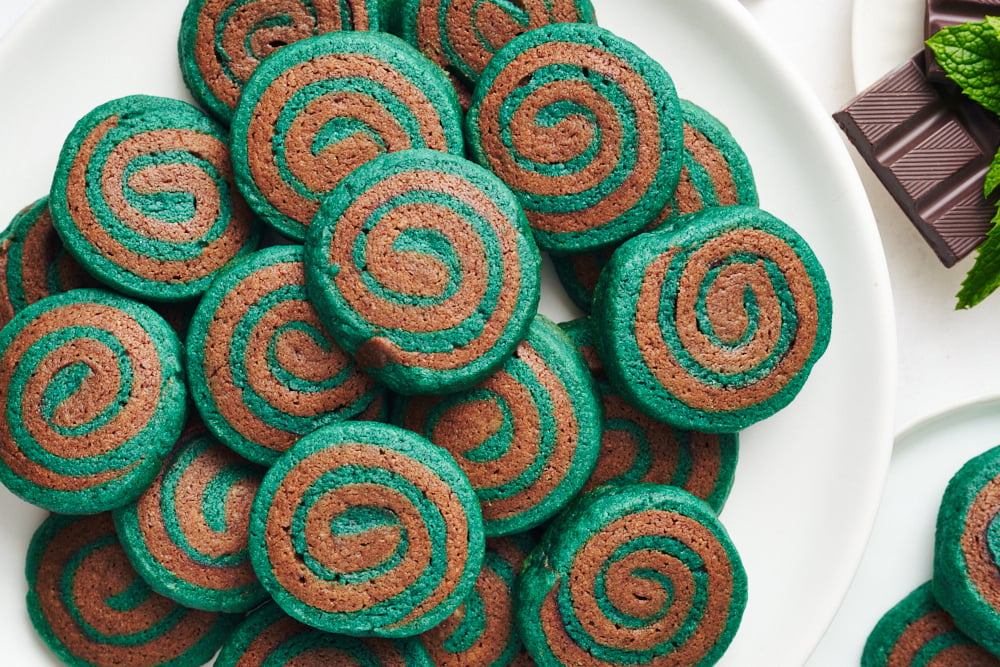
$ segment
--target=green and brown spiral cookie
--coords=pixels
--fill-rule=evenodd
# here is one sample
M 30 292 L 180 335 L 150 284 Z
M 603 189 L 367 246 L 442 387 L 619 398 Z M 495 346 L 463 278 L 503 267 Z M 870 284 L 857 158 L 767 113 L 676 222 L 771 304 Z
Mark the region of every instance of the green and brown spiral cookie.
M 304 667 L 308 666 L 365 667 L 434 667 L 435 663 L 430 659 L 420 643 L 412 639 L 360 638 L 323 632 L 305 625 L 288 616 L 275 603 L 269 603 L 252 612 L 227 640 L 214 663 L 214 667 Z
M 548 520 L 577 495 L 593 471 L 601 441 L 602 410 L 592 378 L 569 338 L 544 316 L 537 315 L 524 339 L 500 369 L 468 391 L 439 396 L 401 397 L 394 407 L 393 422 L 422 435 L 450 452 L 471 482 L 481 502 L 486 535 L 493 536 L 523 532 Z
M 453 89 L 442 71 L 406 42 L 386 33 L 358 32 L 334 32 L 312 37 L 284 47 L 262 62 L 247 83 L 232 120 L 232 148 L 238 184 L 251 207 L 266 221 L 287 237 L 302 240 L 324 197 L 353 170 L 381 154 L 414 148 L 425 148 L 461 155 L 464 147 L 460 111 Z
M 192 608 L 233 613 L 247 611 L 266 599 L 266 594 L 251 567 L 248 550 L 250 509 L 264 472 L 215 440 L 201 423 L 196 422 L 187 427 L 157 477 L 136 501 L 114 511 L 113 518 L 130 562 L 156 592 Z
M 317 629 L 355 636 L 406 637 L 428 630 L 448 617 L 471 592 L 483 563 L 484 541 L 480 508 L 468 480 L 447 453 L 416 434 L 388 425 L 369 422 L 346 422 L 320 428 L 296 443 L 268 470 L 251 512 L 251 557 L 255 571 L 274 600 L 292 617 Z
M 660 214 L 677 185 L 682 165 L 683 127 L 680 108 L 672 81 L 663 67 L 636 46 L 606 30 L 593 25 L 560 23 L 532 30 L 511 41 L 499 51 L 482 73 L 466 121 L 471 155 L 507 183 L 522 202 L 539 246 L 556 254 L 579 253 L 616 243 L 644 228 Z
M 706 501 L 717 512 L 722 509 L 734 481 L 739 448 L 737 434 L 712 434 L 680 429 L 647 416 L 626 401 L 609 383 L 595 347 L 591 319 L 586 317 L 560 324 L 582 355 L 595 381 L 604 409 L 604 416 L 600 452 L 593 472 L 582 491 L 589 491 L 604 484 L 656 483 L 679 487 Z
M 201 105 L 222 121 L 228 124 L 246 82 L 262 60 L 279 48 L 317 34 L 341 30 L 382 30 L 378 0 L 189 0 L 181 23 L 178 50 L 182 74 L 187 87 Z
M 382 390 L 371 377 L 359 370 L 322 324 L 315 309 L 307 298 L 302 246 L 276 246 L 258 251 L 225 269 L 204 296 L 192 320 L 187 340 L 188 376 L 194 401 L 207 425 L 219 439 L 250 460 L 268 466 L 302 436 L 327 423 L 347 419 L 364 410 Z
M 177 100 L 140 94 L 111 100 L 88 113 L 75 126 L 61 149 L 49 201 L 54 226 L 68 251 L 96 278 L 124 293 L 153 301 L 177 301 L 197 297 L 208 287 L 217 272 L 234 258 L 256 249 L 260 228 L 234 185 L 226 131 L 193 105 Z
M 513 352 L 537 310 L 540 290 L 540 257 L 515 197 L 496 177 L 474 163 L 435 151 L 413 150 L 383 156 L 356 170 L 327 200 L 316 217 L 306 244 L 307 285 L 322 319 L 362 368 L 400 394 L 442 393 L 471 387 L 495 371 Z
M 136 498 L 158 473 L 163 460 L 179 436 L 185 420 L 186 397 L 180 345 L 175 333 L 151 308 L 125 297 L 100 290 L 79 289 L 48 297 L 25 308 L 0 333 L 0 480 L 15 494 L 36 505 L 64 514 L 91 514 L 118 507 Z
M 747 597 L 747 579 L 737 551 L 710 506 L 682 490 L 661 485 L 637 484 L 618 487 L 605 487 L 582 496 L 552 524 L 524 564 L 518 584 L 517 622 L 522 639 L 539 667 L 570 665 L 602 666 L 637 665 L 713 665 L 724 652 L 740 624 Z
M 726 126 L 704 109 L 687 100 L 680 99 L 684 124 L 683 165 L 677 187 L 664 209 L 644 231 L 652 231 L 675 228 L 685 223 L 682 216 L 713 206 L 748 205 L 757 207 L 758 199 L 754 177 L 747 157 Z M 553 255 L 552 260 L 558 277 L 571 300 L 585 312 L 589 313 L 594 290 L 601 272 L 618 245 L 595 251 L 573 255 Z
M 653 418 L 684 428 L 706 432 L 735 432 L 780 410 L 795 397 L 828 344 L 831 324 L 831 296 L 823 268 L 808 245 L 791 227 L 764 211 L 750 206 L 712 207 L 691 215 L 681 230 L 639 235 L 616 250 L 597 285 L 592 314 L 597 347 L 612 386 L 629 402 Z
M 869 635 L 860 662 L 861 667 L 1000 667 L 1000 659 L 991 654 L 957 629 L 952 618 L 937 602 L 933 596 L 931 582 L 927 582 L 910 593 L 883 616 Z
M 32 623 L 45 643 L 65 664 L 77 667 L 124 665 L 169 665 L 173 667 L 198 667 L 209 660 L 239 621 L 239 616 L 189 609 L 155 593 L 131 566 L 116 534 L 110 514 L 104 513 L 86 517 L 49 516 L 35 532 L 28 551 L 26 570 L 28 583 L 27 606 Z
M 1000 657 L 1000 519 L 1000 447 L 995 447 L 969 460 L 950 480 L 943 495 L 936 524 L 933 582 L 933 592 L 938 602 L 952 617 L 956 626 L 973 640 Z
M 536 542 L 527 532 L 506 537 L 487 539 L 484 563 L 474 589 L 456 611 L 441 623 L 415 638 L 425 647 L 437 667 L 506 667 L 523 664 L 524 650 L 515 626 L 515 591 L 517 576 L 525 559 Z

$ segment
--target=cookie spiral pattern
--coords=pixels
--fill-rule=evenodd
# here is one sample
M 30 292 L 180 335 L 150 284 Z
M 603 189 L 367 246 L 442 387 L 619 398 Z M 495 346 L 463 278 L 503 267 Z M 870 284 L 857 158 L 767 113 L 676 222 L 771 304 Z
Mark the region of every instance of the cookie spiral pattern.
M 681 112 L 672 81 L 660 65 L 634 45 L 601 28 L 585 24 L 556 24 L 539 28 L 513 40 L 497 53 L 480 78 L 466 122 L 472 156 L 499 176 L 521 200 L 539 246 L 556 254 L 578 253 L 604 246 L 636 233 L 656 218 L 679 181 L 683 140 Z
M 562 509 L 580 490 L 594 468 L 600 445 L 601 411 L 594 384 L 571 342 L 553 323 L 538 314 L 512 357 L 496 372 L 468 391 L 438 396 L 418 396 L 396 402 L 393 422 L 422 435 L 451 454 L 469 478 L 480 500 L 487 536 L 515 534 L 540 524 Z
M 222 121 L 228 123 L 246 82 L 262 60 L 281 47 L 318 34 L 341 30 L 382 30 L 376 0 L 189 0 L 181 25 L 178 50 L 183 77 L 188 88 L 200 104 Z
M 1000 667 L 1000 659 L 978 645 L 957 629 L 951 617 L 935 600 L 930 581 L 916 589 L 891 609 L 879 620 L 866 642 L 860 663 L 861 667 L 913 667 L 928 665 L 947 667 Z
M 263 62 L 246 85 L 232 122 L 232 147 L 239 188 L 255 211 L 279 232 L 301 241 L 324 196 L 354 169 L 382 154 L 416 147 L 458 154 L 464 152 L 460 110 L 453 91 L 442 71 L 404 41 L 386 33 L 338 32 L 316 36 L 285 47 Z
M 212 438 L 203 425 L 196 424 L 186 429 L 155 480 L 136 501 L 112 512 L 116 527 L 132 564 L 157 592 L 186 606 L 211 611 L 246 612 L 267 598 L 250 564 L 248 550 L 250 509 L 264 472 Z
M 268 471 L 251 513 L 251 555 L 254 569 L 273 598 L 292 617 L 317 629 L 355 636 L 405 637 L 415 635 L 436 625 L 453 612 L 472 589 L 482 565 L 484 546 L 481 514 L 472 487 L 448 454 L 416 435 L 392 426 L 367 422 L 346 422 L 321 428 L 299 441 Z
M 518 625 L 523 641 L 539 666 L 578 665 L 590 667 L 621 665 L 710 665 L 720 657 L 734 636 L 746 603 L 746 575 L 738 555 L 714 512 L 702 501 L 681 490 L 666 486 L 641 484 L 622 487 L 607 487 L 581 497 L 552 525 L 524 565 L 518 587 Z
M 365 370 L 400 394 L 440 393 L 469 387 L 490 374 L 514 351 L 537 309 L 540 287 L 540 257 L 515 198 L 499 180 L 472 162 L 435 152 L 414 150 L 383 156 L 353 173 L 319 211 L 306 244 L 306 266 L 310 292 L 324 321 Z
M 630 402 L 654 418 L 685 428 L 707 432 L 734 432 L 783 408 L 797 393 L 828 344 L 831 321 L 831 297 L 823 269 L 804 240 L 787 225 L 760 209 L 734 206 L 709 208 L 692 215 L 684 228 L 672 233 L 645 234 L 629 241 L 616 251 L 599 282 L 594 303 L 595 330 L 600 355 L 613 386 Z
M 187 339 L 188 371 L 192 394 L 206 424 L 219 439 L 250 460 L 268 466 L 301 437 L 322 425 L 349 418 L 362 411 L 382 391 L 368 375 L 360 371 L 321 323 L 314 307 L 307 298 L 301 246 L 277 246 L 263 249 L 226 268 L 200 302 Z
M 155 593 L 130 565 L 117 536 L 110 514 L 105 513 L 81 518 L 53 514 L 39 527 L 32 539 L 27 558 L 28 597 L 27 604 L 31 621 L 43 640 L 67 665 L 174 665 L 178 667 L 195 667 L 208 661 L 238 622 L 239 617 L 189 609 Z
M 120 506 L 135 498 L 157 473 L 162 461 L 177 439 L 184 422 L 186 397 L 179 342 L 170 327 L 150 308 L 125 297 L 98 290 L 75 290 L 40 300 L 20 313 L 0 334 L 0 481 L 26 501 L 54 511 L 71 514 L 90 514 Z
M 412 639 L 362 638 L 331 634 L 313 629 L 289 617 L 275 603 L 268 603 L 251 613 L 224 644 L 215 663 L 215 667 L 289 667 L 301 665 L 334 665 L 338 667 L 431 667 L 435 665 L 419 643 Z

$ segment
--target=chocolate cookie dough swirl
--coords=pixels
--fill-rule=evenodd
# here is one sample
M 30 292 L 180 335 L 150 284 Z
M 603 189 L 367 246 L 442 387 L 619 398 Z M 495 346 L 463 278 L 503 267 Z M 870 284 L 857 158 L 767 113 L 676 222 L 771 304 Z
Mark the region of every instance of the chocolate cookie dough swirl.
M 923 666 L 1000 667 L 1000 658 L 991 654 L 957 629 L 950 615 L 938 604 L 933 595 L 931 583 L 927 582 L 916 589 L 886 613 L 879 621 L 868 637 L 860 662 L 861 667 L 912 667 Z
M 451 453 L 468 477 L 480 499 L 487 536 L 514 534 L 539 525 L 563 508 L 581 489 L 594 468 L 600 445 L 602 412 L 592 380 L 574 346 L 556 325 L 538 314 L 512 356 L 499 370 L 467 392 L 438 396 L 422 396 L 400 399 L 395 405 L 394 422 L 425 437 Z
M 189 428 L 178 442 L 159 475 L 137 500 L 113 512 L 116 527 L 132 564 L 158 593 L 193 608 L 234 613 L 247 611 L 265 599 L 266 595 L 250 564 L 248 551 L 250 507 L 264 472 L 218 442 L 199 424 L 199 428 Z
M 20 312 L 0 335 L 0 481 L 26 501 L 54 511 L 71 514 L 91 514 L 122 505 L 137 497 L 156 475 L 161 463 L 176 440 L 184 424 L 186 392 L 182 375 L 180 346 L 175 333 L 151 308 L 122 296 L 98 290 L 75 290 L 40 300 Z
M 340 667 L 434 667 L 435 663 L 430 659 L 420 643 L 412 639 L 360 638 L 322 632 L 304 625 L 288 616 L 275 603 L 269 603 L 252 612 L 224 644 L 214 664 L 215 667 L 290 667 L 302 665 L 328 665 Z
M 365 370 L 400 394 L 444 393 L 473 386 L 502 364 L 522 338 L 537 308 L 540 286 L 540 258 L 516 199 L 498 178 L 471 162 L 433 151 L 413 150 L 383 156 L 358 169 L 329 197 L 315 219 L 306 244 L 307 287 L 325 324 Z
M 223 122 L 228 123 L 246 82 L 262 60 L 281 47 L 318 34 L 341 30 L 382 30 L 377 0 L 189 0 L 181 24 L 178 51 L 184 81 L 198 102 Z
M 263 62 L 248 82 L 232 119 L 232 146 L 238 184 L 250 205 L 263 219 L 285 235 L 301 241 L 323 198 L 350 172 L 379 155 L 412 148 L 425 148 L 462 155 L 464 143 L 460 111 L 453 91 L 443 72 L 405 41 L 385 33 L 339 32 L 316 36 L 285 47 Z
M 524 650 L 515 626 L 515 588 L 518 573 L 535 540 L 526 533 L 516 535 L 487 540 L 484 564 L 473 590 L 458 609 L 441 623 L 417 637 L 437 667 L 464 667 L 470 665 L 485 667 L 507 667 L 518 664 L 518 656 Z
M 251 556 L 254 569 L 275 601 L 292 617 L 320 630 L 355 636 L 406 637 L 428 630 L 451 614 L 472 590 L 482 565 L 484 546 L 481 515 L 476 497 L 467 479 L 447 453 L 413 433 L 388 425 L 366 422 L 346 422 L 318 429 L 295 444 L 267 473 L 251 511 Z
M 106 513 L 80 518 L 52 514 L 36 531 L 28 551 L 26 572 L 28 581 L 27 605 L 31 621 L 41 637 L 54 653 L 67 665 L 171 665 L 177 667 L 195 667 L 209 660 L 239 621 L 239 617 L 189 609 L 155 593 L 130 565 L 117 536 L 110 515 Z
M 738 456 L 738 434 L 712 434 L 680 429 L 649 417 L 627 402 L 609 383 L 595 347 L 591 319 L 586 317 L 558 325 L 565 331 L 584 358 L 595 381 L 604 409 L 601 443 L 597 463 L 583 490 L 588 491 L 605 484 L 656 483 L 679 487 L 706 501 L 717 512 L 721 510 L 733 484 Z
M 327 423 L 347 419 L 362 411 L 382 390 L 371 377 L 360 371 L 323 325 L 307 297 L 302 246 L 277 246 L 263 249 L 226 268 L 202 299 L 192 322 L 187 342 L 188 372 L 193 397 L 206 424 L 219 439 L 250 460 L 268 466 L 302 436 Z
M 609 245 L 641 230 L 658 216 L 679 181 L 683 140 L 681 112 L 671 78 L 660 65 L 634 45 L 595 25 L 562 23 L 539 28 L 514 39 L 497 53 L 481 76 L 466 120 L 471 154 L 500 177 L 522 201 L 539 246 L 556 254 L 578 253 Z
M 124 293 L 153 301 L 180 301 L 201 295 L 218 271 L 235 257 L 252 251 L 258 243 L 259 226 L 235 188 L 225 130 L 201 111 L 184 101 L 135 94 L 102 104 L 78 122 L 61 148 L 50 198 L 53 222 L 68 251 L 96 278 Z
M 693 215 L 683 229 L 671 232 L 641 235 L 620 247 L 603 273 L 595 296 L 593 313 L 599 353 L 614 388 L 649 416 L 684 428 L 708 432 L 734 432 L 771 415 L 792 401 L 828 344 L 831 321 L 831 297 L 823 269 L 805 241 L 787 225 L 758 208 L 734 206 L 709 208 Z
M 714 665 L 729 644 L 741 620 L 747 597 L 747 578 L 737 552 L 712 510 L 702 501 L 681 490 L 665 486 L 640 484 L 620 487 L 606 487 L 580 497 L 547 530 L 541 542 L 525 562 L 518 585 L 518 625 L 522 639 L 539 667 L 570 665 L 593 667 L 620 665 Z

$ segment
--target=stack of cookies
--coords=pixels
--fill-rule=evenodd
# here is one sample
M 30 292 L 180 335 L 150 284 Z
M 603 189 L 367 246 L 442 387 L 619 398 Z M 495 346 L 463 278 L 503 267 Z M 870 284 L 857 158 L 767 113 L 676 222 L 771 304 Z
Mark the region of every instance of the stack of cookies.
M 200 665 L 220 649 L 216 665 L 711 665 L 721 657 L 738 629 L 747 599 L 747 574 L 719 516 L 736 473 L 739 431 L 792 401 L 830 340 L 831 296 L 821 265 L 795 229 L 760 208 L 748 158 L 720 120 L 678 94 L 666 69 L 635 45 L 597 25 L 589 0 L 302 0 L 190 0 L 179 32 L 180 71 L 198 105 L 140 94 L 106 102 L 82 118 L 65 141 L 48 195 L 24 209 L 0 240 L 0 480 L 22 499 L 54 512 L 37 531 L 28 555 L 29 613 L 42 638 L 61 659 L 73 665 Z M 542 257 L 549 256 L 581 317 L 558 325 L 539 312 Z

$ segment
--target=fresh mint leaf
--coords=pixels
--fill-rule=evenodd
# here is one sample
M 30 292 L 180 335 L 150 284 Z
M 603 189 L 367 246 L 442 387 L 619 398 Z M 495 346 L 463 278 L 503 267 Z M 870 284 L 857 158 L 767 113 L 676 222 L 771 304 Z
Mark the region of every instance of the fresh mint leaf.
M 982 301 L 1000 286 L 1000 211 L 992 220 L 993 225 L 989 231 L 986 239 L 977 249 L 977 254 L 973 265 L 966 276 L 958 293 L 956 309 L 969 308 L 976 305 Z
M 983 192 L 985 197 L 989 197 L 1000 184 L 1000 150 L 994 156 L 988 171 L 985 177 Z
M 995 113 L 1000 114 L 1000 31 L 1000 22 L 993 16 L 983 21 L 966 23 L 944 28 L 930 38 L 927 43 L 934 53 L 938 62 L 949 78 L 956 82 L 969 97 Z

